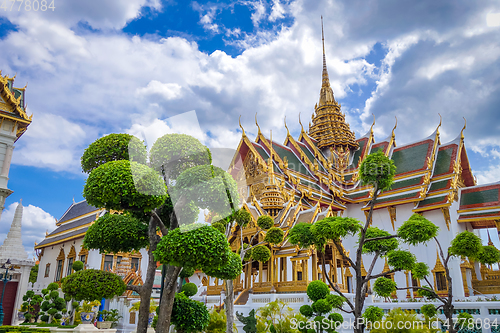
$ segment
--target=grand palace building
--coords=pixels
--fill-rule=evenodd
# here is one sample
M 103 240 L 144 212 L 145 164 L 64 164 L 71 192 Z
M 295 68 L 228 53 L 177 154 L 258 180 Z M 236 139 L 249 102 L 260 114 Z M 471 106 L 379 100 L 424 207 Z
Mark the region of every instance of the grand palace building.
M 325 56 L 323 51 L 323 72 L 319 98 L 307 128 L 301 125 L 300 135 L 294 138 L 288 131 L 284 142 L 275 142 L 260 131 L 254 139 L 249 138 L 243 128 L 240 142 L 229 169 L 230 173 L 238 182 L 244 209 L 251 213 L 252 221 L 246 228 L 234 228 L 230 241 L 233 251 L 241 248 L 240 239 L 248 243 L 257 232 L 253 244 L 263 241 L 265 233 L 259 230 L 256 222 L 260 215 L 270 215 L 274 220 L 274 226 L 279 227 L 286 233 L 299 222 L 312 223 L 330 216 L 349 216 L 366 223 L 373 188 L 359 183 L 359 166 L 369 153 L 380 151 L 393 160 L 398 170 L 391 189 L 382 193 L 376 202 L 371 224 L 392 233 L 415 213 L 421 214 L 439 227 L 438 241 L 446 248 L 457 233 L 467 230 L 479 233 L 480 229 L 500 228 L 500 183 L 477 185 L 470 166 L 465 145 L 464 129 L 457 129 L 456 138 L 450 142 L 442 142 L 440 136 L 441 122 L 434 132 L 418 141 L 402 145 L 397 144 L 396 125 L 387 139 L 375 142 L 373 127 L 363 136 L 357 138 L 351 130 L 330 85 Z M 277 298 L 286 301 L 295 309 L 309 302 L 305 292 L 309 282 L 320 279 L 325 281 L 327 275 L 344 293 L 353 297 L 354 273 L 332 243 L 326 246 L 326 271 L 322 267 L 315 249 L 293 246 L 286 240 L 270 248 L 272 255 L 267 263 L 251 262 L 244 266 L 244 272 L 235 282 L 235 310 L 244 313 L 256 309 Z M 71 273 L 71 263 L 79 259 L 89 267 L 113 271 L 123 276 L 127 283 L 141 283 L 141 272 L 145 271 L 147 252 L 107 254 L 82 249 L 82 241 L 87 229 L 104 211 L 82 203 L 74 203 L 56 224 L 56 229 L 47 235 L 36 247 L 40 260 L 37 288 L 41 288 Z M 460 300 L 500 296 L 500 272 L 497 265 L 489 267 L 464 259 L 457 258 L 450 261 L 454 296 Z M 427 263 L 432 272 L 430 279 L 437 291 L 446 295 L 448 289 L 443 264 L 438 256 L 435 241 L 416 247 L 401 245 L 416 255 L 418 261 Z M 189 280 L 199 285 L 198 299 L 210 306 L 222 304 L 224 289 L 223 282 L 198 272 Z M 411 272 L 404 271 L 391 274 L 399 287 L 421 286 L 420 281 L 412 277 Z M 419 298 L 411 288 L 395 293 L 392 299 L 411 308 Z M 129 292 L 119 304 L 125 323 L 123 329 L 136 322 L 127 310 L 135 296 Z M 343 251 L 352 256 L 355 252 L 356 238 L 342 239 Z M 374 303 L 390 307 L 395 304 L 373 296 L 370 288 L 367 305 Z M 374 273 L 389 271 L 389 265 L 380 258 L 374 269 Z M 482 316 L 493 313 L 489 308 L 477 310 Z M 465 308 L 481 309 L 471 301 Z M 363 256 L 364 263 L 371 263 L 372 257 Z M 488 233 L 488 237 L 498 238 L 497 232 Z

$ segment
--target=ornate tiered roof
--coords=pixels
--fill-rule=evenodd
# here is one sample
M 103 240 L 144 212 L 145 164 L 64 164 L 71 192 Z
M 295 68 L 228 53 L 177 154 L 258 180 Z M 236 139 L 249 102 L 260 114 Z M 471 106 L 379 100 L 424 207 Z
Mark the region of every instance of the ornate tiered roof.
M 16 88 L 13 86 L 15 77 L 9 77 L 8 75 L 2 76 L 0 70 L 0 118 L 12 120 L 18 125 L 16 133 L 16 142 L 31 123 L 32 119 L 32 115 L 28 117 L 26 111 L 27 107 L 25 104 L 25 91 L 27 86 L 20 88 Z

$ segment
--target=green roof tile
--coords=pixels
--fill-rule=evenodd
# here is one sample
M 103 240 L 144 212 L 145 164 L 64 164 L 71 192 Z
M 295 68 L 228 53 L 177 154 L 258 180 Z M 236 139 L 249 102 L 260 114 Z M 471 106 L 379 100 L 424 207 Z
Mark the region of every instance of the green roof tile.
M 399 150 L 393 152 L 392 158 L 397 168 L 397 174 L 401 174 L 421 169 L 425 167 L 426 159 L 430 144 L 431 143 L 427 142 Z
M 355 199 L 363 197 L 367 195 L 369 193 L 366 191 L 364 192 L 363 192 L 352 194 L 347 194 L 346 197 L 348 197 L 350 199 Z
M 396 201 L 410 198 L 416 196 L 414 195 L 418 195 L 418 191 L 417 193 L 412 193 L 396 196 L 391 197 L 387 198 L 382 198 L 377 200 L 376 203 L 377 204 L 393 201 Z
M 391 190 L 395 190 L 407 187 L 418 185 L 421 183 L 422 179 L 422 177 L 415 177 L 417 178 L 413 178 L 400 181 L 393 183 L 391 187 Z
M 449 180 L 444 180 L 436 182 L 435 182 L 431 184 L 431 186 L 429 190 L 429 192 L 441 190 L 448 189 L 448 184 Z
M 290 169 L 305 175 L 312 175 L 306 167 L 302 163 L 297 157 L 294 153 L 281 147 L 277 145 L 273 145 L 273 148 L 275 152 L 279 155 L 281 159 L 284 159 L 284 157 L 287 157 L 289 170 Z
M 434 175 L 440 175 L 449 172 L 452 161 L 451 161 L 454 149 L 451 147 L 439 151 L 438 154 L 434 171 Z
M 351 165 L 353 167 L 357 167 L 359 161 L 362 153 L 363 153 L 364 150 L 368 139 L 364 139 L 366 140 L 362 140 L 358 141 L 359 145 L 359 149 L 356 151 L 355 152 L 353 157 L 353 161 Z
M 447 196 L 437 196 L 439 197 L 434 197 L 425 199 L 419 203 L 419 207 L 427 206 L 442 202 L 443 202 L 443 200 L 447 199 Z
M 499 189 L 492 189 L 488 190 L 472 192 L 468 192 L 462 193 L 460 204 L 461 206 L 478 204 L 494 202 L 498 202 L 499 194 Z

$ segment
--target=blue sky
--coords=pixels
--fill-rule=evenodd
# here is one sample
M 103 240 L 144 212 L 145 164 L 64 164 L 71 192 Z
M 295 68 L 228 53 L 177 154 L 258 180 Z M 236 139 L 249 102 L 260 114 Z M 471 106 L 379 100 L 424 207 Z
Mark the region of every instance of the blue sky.
M 24 229 L 25 246 L 29 251 L 33 244 L 54 228 L 54 218 L 59 218 L 74 200 L 81 201 L 85 177 L 79 169 L 79 158 L 87 145 L 107 133 L 124 132 L 152 137 L 161 132 L 187 131 L 212 148 L 235 148 L 241 135 L 238 116 L 249 136 L 255 135 L 254 115 L 257 111 L 262 131 L 273 131 L 273 137 L 284 139 L 283 119 L 286 114 L 288 126 L 295 135 L 299 133 L 298 115 L 306 125 L 317 101 L 321 80 L 321 36 L 320 15 L 324 16 L 327 63 L 334 92 L 356 136 L 365 134 L 372 122 L 372 112 L 376 117 L 375 134 L 379 140 L 388 136 L 398 116 L 397 143 L 402 144 L 421 139 L 431 134 L 439 123 L 439 112 L 443 117 L 442 142 L 452 141 L 463 127 L 463 117 L 467 118 L 466 144 L 472 168 L 480 183 L 500 181 L 500 4 L 496 1 L 365 1 L 265 0 L 213 1 L 107 0 L 97 1 L 74 0 L 55 0 L 55 11 L 0 10 L 0 67 L 2 74 L 17 75 L 16 86 L 28 84 L 27 95 L 28 113 L 33 113 L 33 124 L 16 144 L 8 187 L 15 191 L 7 200 L 0 226 L 0 242 L 5 236 L 17 203 L 22 198 L 25 206 Z M 173 125 L 162 120 L 184 114 L 184 118 Z M 200 129 L 190 126 L 192 114 L 195 110 Z

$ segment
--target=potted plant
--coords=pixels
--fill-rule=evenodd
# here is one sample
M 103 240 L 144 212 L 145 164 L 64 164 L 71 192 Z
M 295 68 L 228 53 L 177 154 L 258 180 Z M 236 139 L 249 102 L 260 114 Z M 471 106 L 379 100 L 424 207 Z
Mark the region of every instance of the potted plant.
M 114 309 L 110 310 L 102 310 L 97 313 L 101 316 L 103 321 L 99 322 L 97 322 L 97 327 L 101 329 L 108 329 L 114 327 L 116 327 L 117 324 L 119 319 L 123 317 L 118 314 L 118 309 Z
M 90 301 L 84 301 L 83 305 L 82 306 L 82 310 L 80 314 L 80 319 L 81 317 L 82 324 L 92 324 L 94 320 L 95 314 L 95 312 L 94 307 L 98 307 L 101 303 L 97 301 L 88 302 Z

